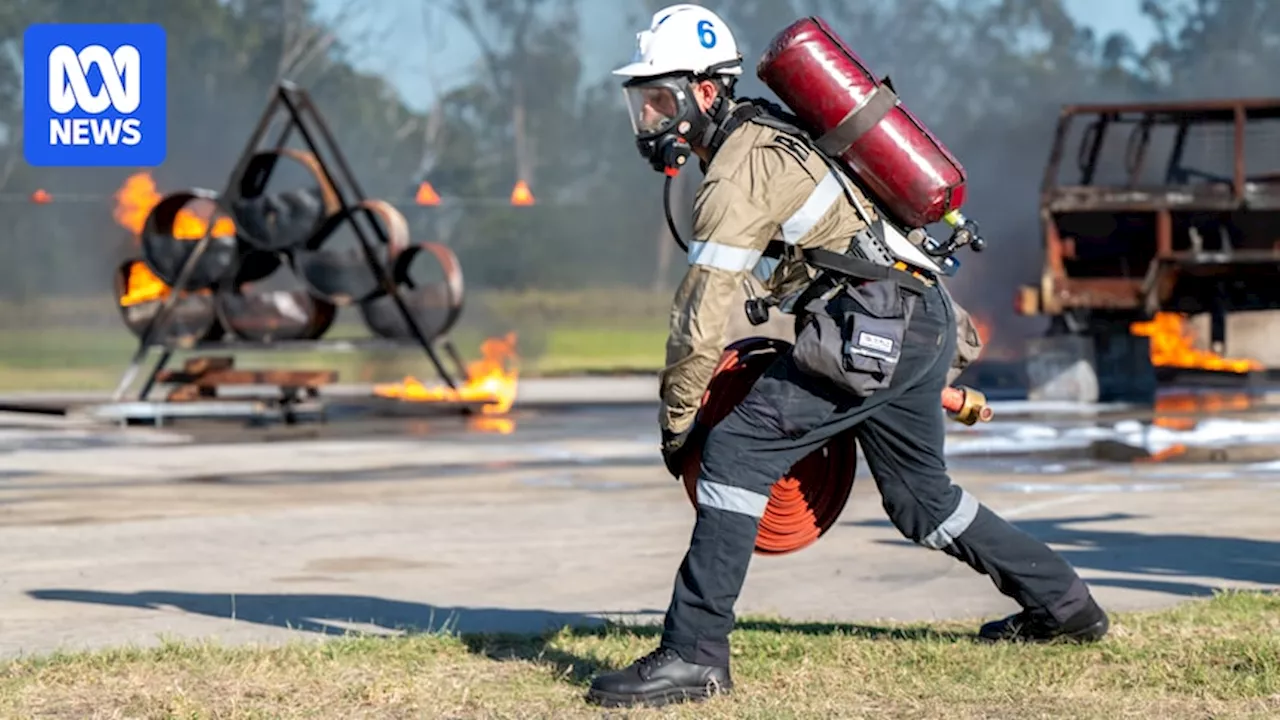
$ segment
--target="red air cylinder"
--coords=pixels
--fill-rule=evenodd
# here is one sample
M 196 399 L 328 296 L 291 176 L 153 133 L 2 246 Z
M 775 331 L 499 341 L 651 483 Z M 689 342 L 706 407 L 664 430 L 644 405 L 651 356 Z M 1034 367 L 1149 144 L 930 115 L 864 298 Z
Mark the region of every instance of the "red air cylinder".
M 943 220 L 945 215 L 960 208 L 966 200 L 966 172 L 956 159 L 906 107 L 897 102 L 896 95 L 867 69 L 862 61 L 820 17 L 803 17 L 776 35 L 757 66 L 757 76 L 785 103 L 815 137 L 819 145 L 857 177 L 885 210 L 910 229 Z

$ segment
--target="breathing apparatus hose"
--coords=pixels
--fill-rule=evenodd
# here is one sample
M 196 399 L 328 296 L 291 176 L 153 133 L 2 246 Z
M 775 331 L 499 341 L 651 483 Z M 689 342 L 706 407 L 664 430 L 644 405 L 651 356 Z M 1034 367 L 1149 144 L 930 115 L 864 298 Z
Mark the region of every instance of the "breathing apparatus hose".
M 671 198 L 673 186 L 673 182 L 676 176 L 674 173 L 667 173 L 664 184 L 663 199 L 663 203 L 665 218 L 670 232 L 676 243 L 686 252 L 688 251 L 688 245 L 682 238 L 674 220 L 671 208 Z
M 805 548 L 827 532 L 841 515 L 853 486 L 857 454 L 852 432 L 845 432 L 799 461 L 774 485 L 758 530 L 754 552 L 763 555 L 781 555 Z M 729 414 L 746 396 L 755 382 L 776 358 L 790 349 L 790 343 L 773 338 L 749 337 L 729 345 L 724 352 L 705 393 L 699 413 L 699 421 L 712 427 Z M 701 464 L 701 447 L 691 449 L 682 476 L 688 499 L 697 507 L 696 486 Z

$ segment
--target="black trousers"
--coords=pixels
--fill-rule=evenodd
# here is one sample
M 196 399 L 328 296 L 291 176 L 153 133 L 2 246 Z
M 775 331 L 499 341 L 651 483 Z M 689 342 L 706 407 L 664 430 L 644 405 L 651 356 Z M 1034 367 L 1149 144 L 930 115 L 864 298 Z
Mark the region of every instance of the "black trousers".
M 1023 606 L 1063 621 L 1087 602 L 1089 591 L 1068 562 L 1044 543 L 1007 523 L 949 479 L 944 458 L 945 422 L 939 399 L 956 346 L 955 317 L 948 294 L 933 286 L 918 300 L 891 385 L 866 399 L 838 391 L 831 383 L 800 372 L 788 353 L 774 362 L 736 409 L 710 431 L 697 488 L 698 510 L 690 546 L 679 569 L 661 643 L 676 650 L 686 661 L 707 665 L 728 665 L 728 637 L 735 621 L 734 609 L 752 556 L 758 527 L 773 484 L 797 461 L 852 427 L 891 521 L 904 536 L 927 548 L 943 551 L 991 578 L 997 589 Z

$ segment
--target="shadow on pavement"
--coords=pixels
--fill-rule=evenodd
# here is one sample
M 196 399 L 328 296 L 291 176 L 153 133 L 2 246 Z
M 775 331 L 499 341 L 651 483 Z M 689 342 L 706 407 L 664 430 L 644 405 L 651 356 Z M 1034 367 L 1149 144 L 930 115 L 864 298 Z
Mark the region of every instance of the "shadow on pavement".
M 538 633 L 557 630 L 565 626 L 586 627 L 606 625 L 605 621 L 592 615 L 523 609 L 447 607 L 367 596 L 328 594 L 262 594 L 190 593 L 167 591 L 144 591 L 129 593 L 75 589 L 38 589 L 26 593 L 34 599 L 153 609 L 172 607 L 194 614 L 317 633 L 337 635 L 352 633 L 347 624 L 371 625 L 384 631 L 480 633 Z
M 170 607 L 200 615 L 330 635 L 357 633 L 344 625 L 351 623 L 374 626 L 384 631 L 427 632 L 446 630 L 458 634 L 470 652 L 498 661 L 522 660 L 547 665 L 555 670 L 557 676 L 576 683 L 586 683 L 594 674 L 616 668 L 593 653 L 578 655 L 559 648 L 552 641 L 564 628 L 573 638 L 604 637 L 620 629 L 653 642 L 640 653 L 657 646 L 662 626 L 625 621 L 608 621 L 594 615 L 525 609 L 446 607 L 367 596 L 349 595 L 188 593 L 169 591 L 118 592 L 52 588 L 27 591 L 32 599 L 161 610 Z M 875 640 L 970 640 L 972 635 L 931 631 L 928 627 L 891 628 L 854 624 L 781 622 L 744 620 L 737 623 L 738 630 L 816 635 L 848 634 Z M 662 614 L 661 610 L 644 610 L 629 614 Z
M 1159 534 L 1076 526 L 1137 519 L 1142 517 L 1125 513 L 1018 521 L 1009 521 L 1031 535 L 1052 545 L 1076 568 L 1146 576 L 1137 578 L 1100 578 L 1089 580 L 1089 585 L 1118 587 L 1187 596 L 1208 596 L 1221 586 L 1201 582 L 1200 578 L 1214 578 L 1229 582 L 1243 582 L 1280 586 L 1280 542 L 1243 538 L 1181 534 Z M 892 527 L 888 520 L 842 522 L 846 525 L 865 527 Z M 906 539 L 878 540 L 883 544 L 912 545 Z

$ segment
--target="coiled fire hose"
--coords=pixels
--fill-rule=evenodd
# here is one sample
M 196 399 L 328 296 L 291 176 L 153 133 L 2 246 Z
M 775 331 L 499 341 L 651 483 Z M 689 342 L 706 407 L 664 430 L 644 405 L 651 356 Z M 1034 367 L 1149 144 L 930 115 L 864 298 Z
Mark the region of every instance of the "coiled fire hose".
M 853 486 L 857 455 L 853 432 L 846 431 L 799 461 L 774 485 L 758 530 L 754 551 L 761 555 L 781 555 L 801 550 L 814 542 L 831 528 L 842 513 Z M 755 382 L 778 356 L 790 349 L 790 343 L 775 338 L 751 337 L 733 343 L 724 350 L 702 401 L 698 421 L 712 427 L 726 417 L 746 396 Z M 942 405 L 952 419 L 967 425 L 991 420 L 993 413 L 981 392 L 965 387 L 947 387 L 942 394 Z M 682 480 L 689 500 L 696 507 L 696 484 L 701 464 L 701 447 L 692 447 L 683 469 Z

